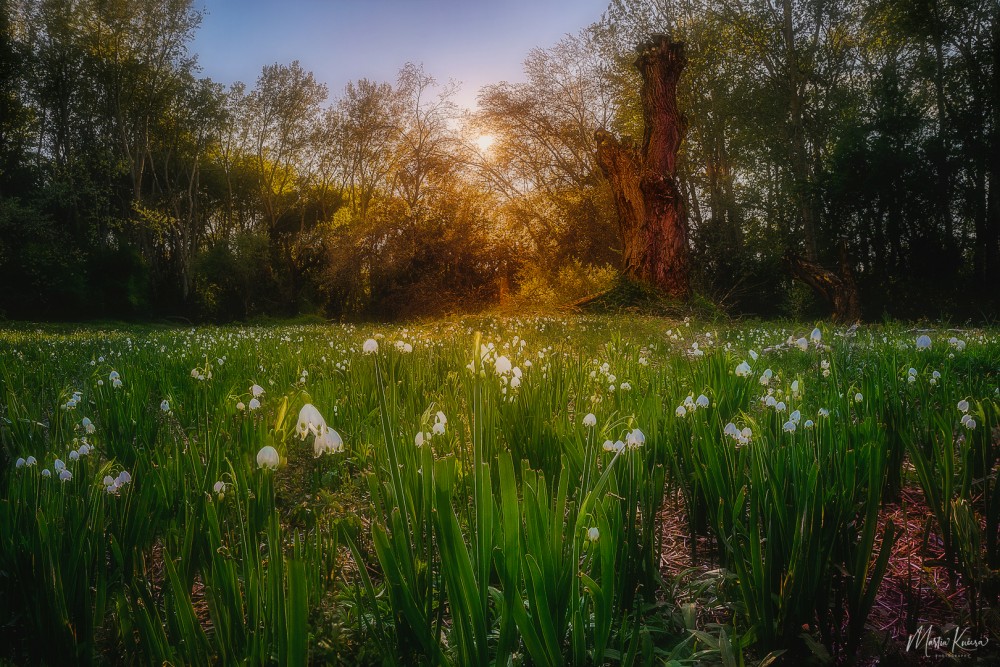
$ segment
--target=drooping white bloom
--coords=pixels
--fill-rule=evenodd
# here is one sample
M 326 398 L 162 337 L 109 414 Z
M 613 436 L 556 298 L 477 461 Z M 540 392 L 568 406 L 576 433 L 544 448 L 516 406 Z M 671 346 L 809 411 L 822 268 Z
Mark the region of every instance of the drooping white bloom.
M 116 482 L 120 487 L 132 481 L 131 475 L 126 470 L 122 470 L 116 478 Z
M 120 374 L 116 371 L 112 371 L 109 375 L 109 381 L 113 382 L 120 379 Z
M 592 413 L 588 413 L 583 419 L 583 425 L 586 427 L 592 427 L 596 426 L 597 421 L 596 416 Z
M 256 398 L 251 398 L 247 406 L 251 411 L 258 409 L 261 405 L 259 400 Z
M 798 348 L 803 351 L 808 351 L 808 340 L 803 337 L 796 340 L 795 343 Z
M 740 377 L 746 377 L 750 375 L 752 371 L 750 365 L 746 361 L 742 361 L 735 369 L 735 374 Z
M 62 469 L 59 474 L 59 479 L 64 482 L 72 480 L 73 476 L 72 472 L 67 469 Z
M 806 429 L 810 429 L 814 427 L 814 423 L 812 419 L 808 419 L 804 422 L 804 426 Z
M 740 431 L 733 422 L 728 422 L 724 428 L 724 434 L 734 438 L 738 437 L 740 435 Z
M 918 374 L 918 372 L 915 368 L 911 367 L 912 368 L 909 368 L 907 372 L 909 376 L 914 377 Z
M 495 359 L 495 370 L 498 375 L 505 374 L 512 371 L 512 362 L 505 356 L 501 355 Z
M 241 411 L 245 410 L 246 406 L 242 401 L 238 401 L 236 405 L 237 410 L 243 412 Z
M 922 335 L 916 338 L 916 349 L 919 350 L 930 349 L 932 344 L 931 338 L 927 335 Z
M 301 439 L 305 439 L 309 433 L 319 436 L 326 427 L 325 420 L 319 411 L 312 404 L 306 403 L 300 410 L 296 426 L 296 430 Z
M 213 487 L 213 491 L 217 494 L 224 494 L 226 486 L 225 482 L 221 481 L 217 481 Z
M 79 455 L 79 451 L 75 450 L 71 450 L 69 454 L 69 457 L 71 461 L 75 461 L 79 459 L 80 453 Z
M 46 468 L 41 471 L 41 476 L 45 478 L 47 478 L 51 477 L 51 472 L 50 470 Z
M 776 412 L 784 412 L 787 408 L 786 404 L 782 401 L 778 401 L 774 406 Z
M 703 408 L 707 408 L 710 404 L 710 400 L 703 393 L 695 401 L 698 407 Z
M 791 392 L 793 396 L 798 396 L 800 389 L 800 384 L 799 380 L 794 380 L 791 385 Z
M 378 349 L 378 343 L 374 338 L 369 338 L 364 342 L 363 347 L 363 354 L 372 354 L 377 353 Z
M 314 439 L 314 456 L 318 457 L 327 452 L 332 453 L 338 453 L 343 451 L 344 444 L 341 436 L 336 430 L 329 428 L 325 428 L 323 433 Z
M 751 360 L 755 361 L 757 360 L 759 356 L 757 352 L 751 349 L 752 350 L 749 350 L 748 354 L 751 358 Z
M 168 400 L 165 399 L 161 401 L 160 407 L 161 411 L 165 412 L 169 412 L 170 408 Z
M 645 436 L 639 428 L 634 429 L 627 435 L 626 440 L 627 445 L 631 447 L 639 447 L 645 444 Z
M 970 407 L 969 401 L 964 399 L 958 402 L 957 407 L 962 413 L 967 413 Z
M 16 469 L 20 469 L 26 466 L 26 462 L 25 458 L 20 457 L 16 460 L 15 465 Z
M 789 416 L 789 420 L 797 424 L 801 418 L 801 414 L 799 410 L 794 410 Z
M 855 402 L 859 403 L 863 401 L 863 394 L 859 392 L 855 394 L 854 398 Z
M 788 421 L 783 425 L 783 429 L 785 432 L 794 433 L 796 429 L 796 424 L 792 421 Z
M 265 468 L 273 470 L 277 468 L 279 464 L 279 456 L 277 451 L 273 446 L 267 445 L 260 449 L 257 455 L 256 460 L 259 468 Z
M 26 466 L 31 467 L 36 465 L 37 461 L 34 456 L 29 455 L 26 460 Z
M 251 393 L 254 398 L 258 398 L 265 392 L 264 388 L 257 384 L 253 384 L 250 388 Z
M 54 462 L 53 468 L 56 472 L 60 472 L 66 468 L 65 464 L 62 460 L 57 458 Z
M 587 532 L 587 539 L 592 542 L 596 542 L 599 539 L 600 535 L 599 529 L 596 527 L 590 527 Z
M 686 415 L 687 411 L 685 407 L 682 405 L 677 407 L 675 411 L 675 415 L 680 418 L 682 418 Z
M 510 383 L 510 387 L 515 389 L 519 387 L 521 384 L 521 378 L 516 376 L 511 378 Z
M 446 431 L 446 425 L 441 422 L 435 422 L 432 427 L 432 431 L 433 435 L 443 435 Z
M 775 407 L 777 404 L 777 399 L 773 395 L 769 395 L 764 399 L 765 407 Z
M 819 408 L 818 413 L 819 417 L 828 417 L 830 413 L 828 409 L 824 408 Z
M 818 327 L 813 329 L 810 335 L 811 342 L 818 344 L 822 338 L 822 333 Z
M 102 484 L 106 487 L 114 485 L 115 481 L 115 478 L 109 475 L 107 475 L 102 479 Z
M 606 440 L 602 446 L 604 450 L 609 452 L 615 451 L 615 443 L 610 440 Z

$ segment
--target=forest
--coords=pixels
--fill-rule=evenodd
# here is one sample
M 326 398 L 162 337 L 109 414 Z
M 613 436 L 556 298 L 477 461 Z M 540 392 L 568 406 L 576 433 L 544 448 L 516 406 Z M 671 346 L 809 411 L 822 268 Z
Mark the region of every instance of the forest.
M 0 285 L 0 318 L 48 320 L 95 319 L 225 321 L 305 315 L 334 319 L 397 319 L 483 311 L 500 306 L 559 306 L 606 289 L 619 279 L 623 258 L 613 195 L 598 163 L 595 134 L 602 130 L 639 143 L 643 132 L 635 47 L 651 34 L 666 33 L 685 44 L 688 62 L 678 86 L 678 104 L 686 122 L 676 172 L 687 215 L 692 291 L 731 315 L 824 317 L 830 307 L 790 271 L 790 256 L 853 274 L 864 319 L 932 317 L 992 321 L 1000 292 L 1000 8 L 988 0 L 612 0 L 601 20 L 525 54 L 523 82 L 499 82 L 479 89 L 477 109 L 462 109 L 447 74 L 402 61 L 395 81 L 356 80 L 333 92 L 296 61 L 265 66 L 256 81 L 226 86 L 203 76 L 191 44 L 203 15 L 192 0 L 0 0 Z

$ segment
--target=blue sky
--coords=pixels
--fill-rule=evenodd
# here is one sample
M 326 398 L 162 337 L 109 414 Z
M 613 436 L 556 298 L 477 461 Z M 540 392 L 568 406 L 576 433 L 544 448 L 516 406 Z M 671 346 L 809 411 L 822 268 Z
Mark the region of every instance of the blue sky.
M 337 97 L 348 81 L 364 78 L 394 82 L 397 70 L 407 61 L 423 64 L 427 72 L 441 82 L 453 79 L 463 82 L 458 102 L 472 107 L 478 88 L 494 82 L 522 80 L 521 64 L 531 48 L 552 46 L 566 33 L 573 33 L 599 19 L 609 0 L 342 0 L 288 0 L 284 2 L 257 0 L 200 0 L 205 16 L 191 48 L 198 56 L 204 75 L 226 84 L 240 79 L 252 86 L 263 65 L 278 62 L 287 63 L 297 59 L 330 88 L 331 97 Z

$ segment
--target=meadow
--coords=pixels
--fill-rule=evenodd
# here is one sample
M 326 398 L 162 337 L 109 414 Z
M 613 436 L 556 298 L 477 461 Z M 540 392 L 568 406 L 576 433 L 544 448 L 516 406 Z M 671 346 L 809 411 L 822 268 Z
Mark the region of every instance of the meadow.
M 494 665 L 865 663 L 890 653 L 902 661 L 956 656 L 982 660 L 997 656 L 1000 516 L 997 482 L 1000 414 L 1000 337 L 994 330 L 747 322 L 723 324 L 626 316 L 614 317 L 475 318 L 406 326 L 322 325 L 202 328 L 11 326 L 0 334 L 0 658 L 14 664 L 349 664 Z M 960 627 L 961 642 L 919 641 L 945 634 Z

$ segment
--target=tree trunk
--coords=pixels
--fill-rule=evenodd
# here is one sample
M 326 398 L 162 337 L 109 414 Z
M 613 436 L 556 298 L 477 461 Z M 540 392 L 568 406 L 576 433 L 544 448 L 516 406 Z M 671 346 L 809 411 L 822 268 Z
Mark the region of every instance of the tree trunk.
M 845 246 L 841 245 L 839 274 L 807 259 L 789 252 L 785 253 L 785 260 L 793 276 L 806 283 L 824 299 L 833 305 L 833 321 L 841 323 L 852 323 L 861 320 L 860 300 Z
M 623 272 L 627 277 L 654 285 L 672 297 L 685 298 L 689 295 L 688 226 L 686 212 L 677 177 L 677 155 L 687 123 L 677 106 L 676 87 L 686 61 L 683 43 L 659 34 L 641 48 L 635 64 L 642 77 L 641 99 L 645 130 L 641 149 L 629 141 L 620 141 L 603 129 L 596 132 L 597 162 L 612 188 L 623 245 Z

